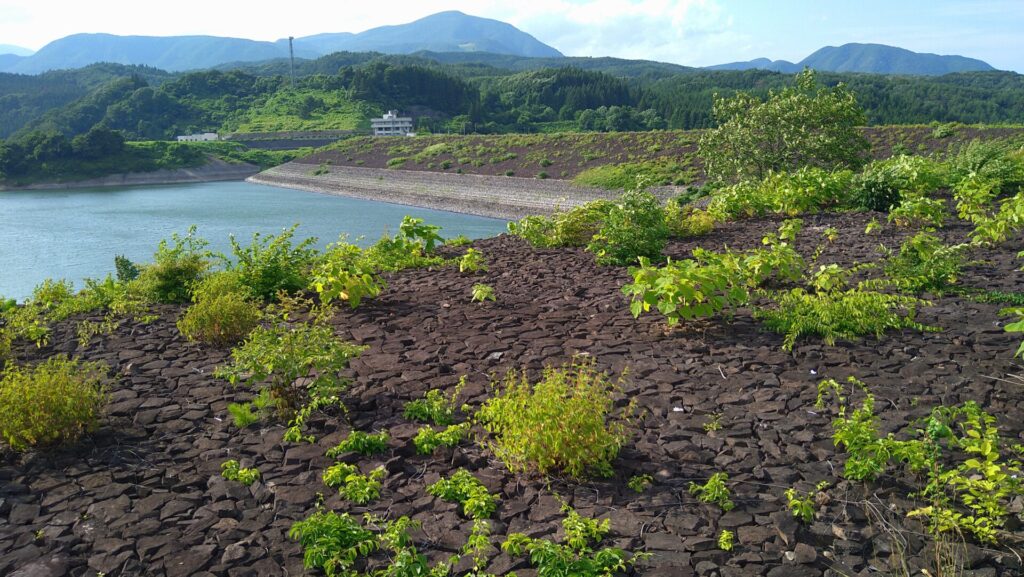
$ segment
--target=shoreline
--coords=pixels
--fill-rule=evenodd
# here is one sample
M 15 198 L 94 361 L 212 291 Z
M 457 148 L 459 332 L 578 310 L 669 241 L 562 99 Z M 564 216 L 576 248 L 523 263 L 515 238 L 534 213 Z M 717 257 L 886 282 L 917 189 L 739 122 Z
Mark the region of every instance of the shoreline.
M 330 166 L 325 174 L 313 175 L 316 165 L 290 162 L 249 177 L 246 182 L 362 199 L 507 220 L 516 220 L 528 215 L 549 214 L 561 209 L 569 209 L 594 200 L 615 200 L 621 192 L 580 186 L 564 180 L 408 171 L 393 169 L 363 168 Z
M 202 166 L 193 168 L 166 169 L 149 172 L 116 174 L 90 179 L 62 182 L 49 182 L 18 186 L 0 186 L 0 192 L 9 192 L 43 190 L 64 190 L 78 188 L 89 188 L 152 185 L 199 183 L 238 180 L 243 180 L 259 172 L 258 166 L 246 163 L 228 163 L 217 158 Z

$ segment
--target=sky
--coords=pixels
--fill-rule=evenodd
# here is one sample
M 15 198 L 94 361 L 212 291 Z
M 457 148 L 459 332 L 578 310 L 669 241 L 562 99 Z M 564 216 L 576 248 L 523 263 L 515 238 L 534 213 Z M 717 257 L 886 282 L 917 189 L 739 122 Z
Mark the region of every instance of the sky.
M 371 2 L 344 0 L 310 0 L 295 4 L 260 0 L 180 0 L 159 4 L 134 0 L 0 0 L 0 43 L 36 49 L 62 36 L 83 32 L 166 36 L 200 34 L 268 40 L 327 32 L 357 32 L 380 25 L 404 23 L 442 10 L 460 10 L 469 14 L 507 21 L 570 56 L 612 56 L 702 66 L 762 57 L 798 61 L 823 46 L 857 42 L 883 43 L 921 52 L 956 54 L 982 59 L 1000 69 L 1024 72 L 1024 0 L 519 0 L 378 0 Z

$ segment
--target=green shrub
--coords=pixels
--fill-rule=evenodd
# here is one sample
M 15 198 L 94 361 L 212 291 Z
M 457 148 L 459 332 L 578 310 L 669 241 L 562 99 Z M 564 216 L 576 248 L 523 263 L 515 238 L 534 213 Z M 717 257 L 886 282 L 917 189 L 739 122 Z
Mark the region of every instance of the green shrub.
M 106 392 L 108 367 L 101 363 L 87 363 L 57 355 L 32 368 L 7 366 L 0 377 L 0 433 L 13 450 L 22 451 L 33 448 L 43 448 L 77 441 L 82 435 L 95 429 L 107 400 Z
M 482 303 L 485 301 L 489 300 L 493 302 L 496 301 L 496 297 L 494 289 L 491 285 L 480 283 L 472 285 L 471 292 L 471 302 L 478 302 Z
M 853 180 L 853 201 L 856 206 L 863 209 L 887 212 L 893 207 L 899 205 L 904 194 L 913 193 L 927 194 L 936 190 L 945 185 L 947 177 L 944 167 L 935 161 L 927 158 L 916 156 L 896 156 L 888 159 L 873 161 Z
M 358 307 L 363 299 L 377 297 L 387 285 L 367 260 L 361 248 L 341 240 L 330 246 L 312 270 L 312 286 L 317 292 L 322 303 L 328 304 L 336 300 L 346 301 L 352 309 Z
M 258 469 L 254 468 L 241 468 L 238 460 L 228 460 L 221 464 L 222 475 L 225 479 L 238 482 L 244 485 L 249 486 L 259 479 L 261 475 Z
M 532 565 L 537 566 L 537 575 L 564 577 L 606 577 L 624 572 L 640 561 L 648 558 L 649 554 L 637 553 L 628 558 L 626 551 L 611 547 L 593 549 L 603 540 L 610 530 L 610 519 L 599 520 L 580 516 L 575 510 L 564 507 L 568 514 L 562 523 L 564 536 L 561 544 L 545 539 L 535 539 L 521 533 L 510 533 L 500 548 L 511 556 L 528 554 Z
M 442 478 L 427 487 L 427 492 L 446 501 L 459 503 L 462 507 L 463 513 L 468 517 L 474 519 L 485 519 L 490 517 L 497 508 L 498 500 L 495 495 L 490 494 L 485 486 L 470 473 L 464 469 L 459 469 L 448 479 Z
M 378 498 L 380 494 L 381 482 L 386 475 L 384 467 L 378 467 L 371 471 L 369 475 L 361 475 L 357 466 L 346 463 L 337 463 L 324 471 L 323 480 L 327 486 L 337 488 L 343 497 L 355 504 L 365 504 Z
M 459 269 L 460 273 L 467 273 L 471 274 L 489 270 L 483 259 L 483 253 L 478 250 L 470 247 L 463 256 L 459 260 Z
M 358 558 L 368 556 L 379 548 L 378 538 L 374 533 L 366 529 L 355 519 L 347 513 L 338 514 L 331 511 L 318 510 L 305 520 L 294 522 L 288 533 L 289 538 L 299 541 L 303 549 L 305 569 L 322 569 L 328 577 L 348 577 L 354 574 L 354 567 Z
M 769 214 L 779 214 L 791 216 L 807 213 L 815 213 L 820 210 L 838 206 L 846 202 L 850 193 L 852 174 L 849 170 L 829 171 L 812 167 L 804 167 L 793 172 L 785 173 L 770 172 L 761 181 L 745 181 L 714 191 L 707 210 L 717 220 L 721 221 L 745 218 L 763 217 Z
M 134 280 L 140 275 L 140 270 L 137 265 L 123 255 L 114 255 L 115 265 L 116 277 L 119 282 L 129 282 Z
M 621 387 L 595 368 L 593 362 L 581 358 L 566 366 L 546 368 L 539 383 L 531 384 L 525 373 L 508 372 L 503 383 L 493 383 L 493 394 L 478 411 L 477 417 L 492 436 L 486 444 L 511 472 L 535 470 L 543 475 L 556 470 L 578 479 L 589 475 L 608 476 L 612 474 L 612 463 L 626 439 L 632 405 L 623 411 L 616 411 L 613 396 Z
M 670 201 L 665 208 L 665 217 L 670 237 L 674 238 L 685 239 L 701 237 L 713 231 L 715 226 L 715 218 L 706 211 L 683 205 L 675 201 Z
M 719 472 L 712 475 L 706 483 L 702 485 L 692 481 L 689 486 L 689 492 L 696 497 L 700 502 L 717 504 L 722 510 L 728 512 L 734 508 L 734 504 L 731 499 L 731 492 L 726 483 L 728 480 L 728 475 L 723 472 Z
M 964 254 L 969 247 L 964 244 L 945 246 L 940 239 L 931 233 L 922 232 L 906 240 L 901 246 L 898 254 L 889 254 L 884 265 L 884 269 L 891 282 L 901 290 L 916 294 L 928 291 L 940 295 L 951 290 L 955 286 L 964 264 Z
M 469 436 L 470 424 L 469 422 L 456 425 L 452 425 L 439 432 L 430 426 L 424 426 L 417 433 L 413 440 L 413 443 L 417 453 L 423 455 L 431 455 L 437 448 L 442 446 L 452 448 L 456 446 Z
M 258 305 L 247 297 L 247 287 L 241 285 L 239 276 L 233 272 L 220 272 L 206 277 L 193 292 L 193 304 L 177 322 L 178 330 L 190 341 L 201 341 L 220 346 L 238 342 L 251 332 L 259 323 L 262 313 Z
M 355 452 L 367 456 L 383 453 L 387 450 L 387 445 L 389 438 L 388 432 L 382 432 L 375 434 L 369 434 L 365 432 L 356 430 L 350 433 L 347 437 L 337 445 L 327 451 L 326 456 L 332 458 L 336 458 L 342 454 L 348 452 Z
M 181 236 L 176 233 L 172 235 L 173 246 L 165 239 L 160 242 L 154 257 L 154 262 L 144 267 L 136 280 L 143 288 L 143 292 L 154 301 L 164 303 L 184 303 L 190 300 L 191 290 L 210 268 L 212 255 L 206 248 L 209 242 L 194 235 L 197 227 L 191 226 L 185 236 Z
M 977 138 L 959 147 L 947 160 L 953 182 L 971 178 L 997 183 L 997 189 L 1010 190 L 1024 183 L 1024 156 L 1007 140 L 982 140 Z
M 514 236 L 522 238 L 535 247 L 548 248 L 558 246 L 556 234 L 557 228 L 555 219 L 537 215 L 529 215 L 518 221 L 510 221 L 507 226 L 508 232 Z
M 1024 190 L 1011 197 L 1001 201 L 997 212 L 991 216 L 980 219 L 975 228 L 970 234 L 973 244 L 998 244 L 1004 242 L 1024 228 Z
M 293 247 L 292 240 L 297 224 L 277 235 L 263 236 L 255 232 L 249 246 L 243 248 L 232 235 L 230 240 L 235 261 L 234 268 L 242 285 L 249 288 L 253 296 L 266 302 L 275 301 L 279 290 L 289 294 L 293 294 L 308 287 L 310 283 L 310 271 L 316 259 L 317 251 L 312 247 L 316 242 L 316 238 L 308 238 Z
M 917 308 L 925 302 L 913 297 L 888 294 L 859 288 L 825 293 L 809 293 L 800 287 L 787 292 L 775 293 L 771 297 L 775 304 L 772 308 L 760 307 L 755 310 L 755 317 L 761 320 L 768 329 L 784 335 L 783 350 L 791 351 L 797 339 L 805 335 L 818 335 L 829 345 L 833 345 L 837 339 L 855 340 L 866 335 L 874 335 L 880 338 L 886 330 L 910 328 L 923 331 L 936 329 L 913 321 Z
M 462 377 L 458 385 L 450 396 L 437 389 L 429 390 L 423 398 L 410 401 L 404 405 L 403 415 L 406 419 L 438 425 L 450 425 L 454 423 L 454 414 L 457 407 L 457 398 L 466 381 L 465 377 Z
M 943 200 L 930 198 L 922 194 L 904 194 L 899 204 L 892 209 L 888 216 L 889 222 L 904 227 L 927 228 L 941 228 L 948 217 L 949 213 Z
M 623 194 L 616 205 L 610 209 L 600 229 L 587 246 L 587 250 L 595 254 L 598 263 L 604 265 L 627 265 L 635 263 L 639 257 L 660 260 L 662 251 L 667 243 L 668 229 L 665 223 L 664 211 L 656 197 L 649 193 L 641 191 L 630 191 Z

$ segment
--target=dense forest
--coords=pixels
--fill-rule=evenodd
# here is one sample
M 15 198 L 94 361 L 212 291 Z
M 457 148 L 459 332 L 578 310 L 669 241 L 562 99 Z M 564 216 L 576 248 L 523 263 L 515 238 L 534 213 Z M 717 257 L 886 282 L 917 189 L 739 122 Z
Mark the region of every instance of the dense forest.
M 169 139 L 178 134 L 199 131 L 242 132 L 317 129 L 367 129 L 369 118 L 393 107 L 414 114 L 421 132 L 491 133 L 573 131 L 638 131 L 671 128 L 687 129 L 711 127 L 713 95 L 728 95 L 741 90 L 763 95 L 792 83 L 792 75 L 757 70 L 709 71 L 653 62 L 600 58 L 535 59 L 489 55 L 448 55 L 425 53 L 392 57 L 373 53 L 337 53 L 314 60 L 299 60 L 293 76 L 285 59 L 174 75 L 151 68 L 100 64 L 77 70 L 53 72 L 37 76 L 0 74 L 0 137 L 18 140 L 60 133 L 70 140 L 95 128 L 118 131 L 129 140 Z M 975 72 L 932 77 L 821 73 L 817 78 L 827 86 L 843 82 L 854 91 L 871 124 L 947 122 L 980 123 L 1024 123 L 1024 76 L 1010 72 Z

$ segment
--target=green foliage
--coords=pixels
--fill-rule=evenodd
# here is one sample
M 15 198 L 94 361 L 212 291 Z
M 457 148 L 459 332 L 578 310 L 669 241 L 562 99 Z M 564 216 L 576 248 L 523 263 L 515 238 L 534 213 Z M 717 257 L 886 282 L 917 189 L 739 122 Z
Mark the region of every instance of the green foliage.
M 323 303 L 330 303 L 338 299 L 346 301 L 352 309 L 358 307 L 364 298 L 377 297 L 386 285 L 374 268 L 367 263 L 362 250 L 358 247 L 343 241 L 331 245 L 314 268 L 312 272 L 312 284 Z
M 922 232 L 906 240 L 901 246 L 898 254 L 889 253 L 883 268 L 891 282 L 902 291 L 919 294 L 927 291 L 940 295 L 953 290 L 964 265 L 964 254 L 970 246 L 963 244 L 947 246 L 934 234 Z
M 853 180 L 853 203 L 861 209 L 887 212 L 893 207 L 898 206 L 905 195 L 925 196 L 943 186 L 947 178 L 944 166 L 934 160 L 924 157 L 903 155 L 871 162 Z
M 288 535 L 290 539 L 297 540 L 303 548 L 304 566 L 308 569 L 321 569 L 329 577 L 355 577 L 354 565 L 358 558 L 367 556 L 378 549 L 379 543 L 376 535 L 364 527 L 347 513 L 338 514 L 331 511 L 318 510 L 305 520 L 295 522 L 290 529 Z
M 337 488 L 341 496 L 355 504 L 365 504 L 377 499 L 380 495 L 381 482 L 386 475 L 386 470 L 382 467 L 378 467 L 371 471 L 369 475 L 362 475 L 357 466 L 346 463 L 337 463 L 327 469 L 323 475 L 323 481 L 327 486 Z
M 34 367 L 26 368 L 8 365 L 0 375 L 0 434 L 8 445 L 17 452 L 35 448 L 45 448 L 77 441 L 82 435 L 95 429 L 107 400 L 108 367 L 101 363 L 87 363 L 58 354 Z
M 245 428 L 260 421 L 265 413 L 267 413 L 273 406 L 274 402 L 269 389 L 263 389 L 252 402 L 246 403 L 230 403 L 227 407 L 228 413 L 231 415 L 234 425 L 239 428 Z
M 410 401 L 404 405 L 403 415 L 406 419 L 438 425 L 450 425 L 454 423 L 454 416 L 457 406 L 457 397 L 467 381 L 464 375 L 451 395 L 446 395 L 438 389 L 434 389 L 427 391 L 423 398 Z
M 440 226 L 425 224 L 422 219 L 405 216 L 400 225 L 400 236 L 410 241 L 419 243 L 423 249 L 425 253 L 433 253 L 436 246 L 444 243 L 444 239 L 438 234 L 441 229 Z
M 129 282 L 134 280 L 140 275 L 140 270 L 137 265 L 123 255 L 115 255 L 114 259 L 115 263 L 116 277 L 119 282 Z
M 1019 320 L 1009 323 L 1004 326 L 1004 330 L 1008 332 L 1020 333 L 1024 331 L 1024 307 L 1018 307 L 1005 309 L 1000 314 L 1009 315 L 1013 315 L 1017 316 Z M 1014 354 L 1014 356 L 1024 358 L 1024 343 L 1023 341 Z
M 1000 188 L 1006 190 L 1024 184 L 1024 159 L 1019 152 L 1019 146 L 1015 148 L 1012 143 L 1004 139 L 983 140 L 976 138 L 956 148 L 954 153 L 949 155 L 947 162 L 953 181 L 971 180 L 994 183 L 998 192 Z
M 528 554 L 532 565 L 536 567 L 539 575 L 547 577 L 610 577 L 629 568 L 648 556 L 643 554 L 634 554 L 628 558 L 625 551 L 612 547 L 594 549 L 610 531 L 610 519 L 599 520 L 581 517 L 575 510 L 567 509 L 568 516 L 563 520 L 564 539 L 560 544 L 546 539 L 533 539 L 521 533 L 511 533 L 501 546 L 502 550 L 513 556 Z
M 893 207 L 888 216 L 888 220 L 898 226 L 920 228 L 941 228 L 943 224 L 949 217 L 949 213 L 943 200 L 928 197 L 922 194 L 904 194 L 898 206 Z
M 709 212 L 683 205 L 677 201 L 670 201 L 665 208 L 665 217 L 670 237 L 674 238 L 687 239 L 701 237 L 713 231 L 715 226 L 715 218 Z
M 342 441 L 337 445 L 327 451 L 326 456 L 332 458 L 336 458 L 346 452 L 355 452 L 367 456 L 383 453 L 387 450 L 387 445 L 389 438 L 388 432 L 383 432 L 372 434 L 357 430 L 352 432 Z
M 635 263 L 639 257 L 660 260 L 662 251 L 667 243 L 668 233 L 664 211 L 656 197 L 647 192 L 637 190 L 624 193 L 615 205 L 609 210 L 601 227 L 588 244 L 586 249 L 595 254 L 598 264 L 623 266 Z
M 691 167 L 669 158 L 660 157 L 655 159 L 615 164 L 608 164 L 592 167 L 579 173 L 572 181 L 576 184 L 612 190 L 634 190 L 646 185 L 687 185 L 694 179 Z
M 470 247 L 463 256 L 459 260 L 459 269 L 460 273 L 466 273 L 473 274 L 482 271 L 486 271 L 489 269 L 483 259 L 483 253 L 478 250 Z
M 858 129 L 866 123 L 865 115 L 858 105 L 854 93 L 841 84 L 832 88 L 817 88 L 814 71 L 806 70 L 796 76 L 796 85 L 779 91 L 770 91 L 766 101 L 742 91 L 729 98 L 715 97 L 713 114 L 719 126 L 701 136 L 699 153 L 705 162 L 705 170 L 711 180 L 730 181 L 750 178 L 763 179 L 771 172 L 790 171 L 809 165 L 830 169 L 840 167 L 860 167 L 869 145 Z
M 1012 197 L 1002 200 L 999 205 L 999 210 L 991 216 L 981 218 L 976 224 L 976 228 L 970 234 L 972 241 L 976 244 L 998 244 L 1004 242 L 1024 228 L 1024 190 Z
M 489 493 L 486 487 L 470 473 L 464 469 L 459 469 L 447 479 L 443 478 L 427 487 L 427 492 L 446 501 L 459 503 L 462 507 L 463 513 L 468 517 L 474 519 L 485 519 L 490 517 L 496 509 L 498 504 L 497 497 Z
M 297 224 L 277 235 L 263 236 L 255 232 L 252 241 L 248 247 L 241 246 L 232 235 L 230 239 L 233 255 L 235 259 L 234 268 L 242 285 L 249 288 L 253 296 L 267 302 L 275 300 L 279 291 L 292 294 L 304 289 L 310 284 L 310 269 L 315 261 L 317 252 L 312 246 L 316 243 L 316 238 L 307 238 L 293 247 L 292 238 L 297 228 Z
M 798 337 L 809 335 L 821 336 L 827 345 L 833 345 L 837 339 L 855 340 L 866 335 L 873 335 L 880 338 L 888 329 L 897 330 L 907 328 L 923 331 L 933 331 L 938 329 L 917 323 L 914 319 L 918 307 L 926 303 L 914 297 L 890 294 L 859 288 L 821 293 L 809 293 L 800 287 L 789 291 L 772 293 L 773 308 L 759 307 L 755 310 L 755 317 L 761 320 L 768 329 L 785 335 L 783 350 L 791 351 Z
M 236 272 L 217 272 L 199 282 L 192 295 L 193 304 L 177 322 L 178 330 L 190 341 L 204 341 L 220 346 L 238 342 L 251 332 L 258 324 L 262 316 L 259 306 L 248 297 L 248 287 L 242 285 L 240 277 Z
M 471 294 L 471 302 L 478 302 L 482 303 L 485 301 L 489 300 L 493 302 L 496 301 L 496 297 L 494 289 L 491 285 L 480 283 L 472 285 Z
M 863 383 L 851 377 L 849 381 L 853 390 L 863 390 L 865 398 L 859 407 L 850 412 L 842 385 L 831 379 L 819 384 L 818 406 L 824 406 L 824 398 L 832 394 L 838 403 L 838 416 L 833 421 L 833 439 L 837 446 L 842 445 L 848 454 L 843 476 L 854 480 L 873 479 L 885 471 L 890 462 L 904 463 L 912 472 L 925 474 L 926 484 L 916 495 L 925 499 L 929 504 L 909 512 L 907 516 L 924 517 L 933 533 L 971 534 L 984 544 L 995 544 L 1007 517 L 1009 501 L 1024 492 L 1018 476 L 1021 470 L 1020 461 L 1003 457 L 996 420 L 972 401 L 957 407 L 935 407 L 911 440 L 899 440 L 891 433 L 883 437 L 878 434 L 877 417 L 874 413 L 874 399 Z
M 567 366 L 546 368 L 539 383 L 531 384 L 525 373 L 507 372 L 503 383 L 492 383 L 493 394 L 481 407 L 476 416 L 492 436 L 486 444 L 511 472 L 534 470 L 542 474 L 557 471 L 579 478 L 594 475 L 606 477 L 612 474 L 612 463 L 626 439 L 633 404 L 621 411 L 616 411 L 613 395 L 621 390 L 621 383 L 613 383 L 606 374 L 597 371 L 592 360 L 578 358 Z
M 732 531 L 723 529 L 720 533 L 717 542 L 718 547 L 723 551 L 732 551 L 735 543 L 735 535 Z
M 164 303 L 184 303 L 190 301 L 192 288 L 201 280 L 211 266 L 211 253 L 205 248 L 209 245 L 206 240 L 196 236 L 196 226 L 191 226 L 185 236 L 174 233 L 171 240 L 173 245 L 165 239 L 160 242 L 152 263 L 143 268 L 136 282 L 142 286 L 145 293 L 154 301 Z
M 461 442 L 468 437 L 470 430 L 470 423 L 467 422 L 456 425 L 450 425 L 440 432 L 429 426 L 421 427 L 414 439 L 412 440 L 418 454 L 425 455 L 430 455 L 440 446 L 451 448 L 455 447 Z
M 241 468 L 238 460 L 228 460 L 221 464 L 222 476 L 226 479 L 232 481 L 236 481 L 244 485 L 249 486 L 259 479 L 261 475 L 258 469 L 254 468 Z
M 601 229 L 606 218 L 614 206 L 612 202 L 604 200 L 596 200 L 566 211 L 557 212 L 549 218 L 541 216 L 527 216 L 517 222 L 513 221 L 508 224 L 509 232 L 526 240 L 536 247 L 585 247 Z
M 346 383 L 337 374 L 348 365 L 348 361 L 363 351 L 362 347 L 339 341 L 329 326 L 304 324 L 290 325 L 279 318 L 268 326 L 259 326 L 252 332 L 243 344 L 232 350 L 232 361 L 230 365 L 218 367 L 214 376 L 226 379 L 234 385 L 244 381 L 253 384 L 267 381 L 275 401 L 287 408 L 297 407 L 296 397 L 291 385 L 305 376 L 306 389 L 312 391 L 337 391 Z
M 788 488 L 785 493 L 788 506 L 794 517 L 806 524 L 813 520 L 815 513 L 815 503 L 814 496 L 809 493 L 800 492 L 794 488 Z
M 717 220 L 728 220 L 761 217 L 771 214 L 794 216 L 806 213 L 814 213 L 846 203 L 850 193 L 852 172 L 848 170 L 828 171 L 820 168 L 805 166 L 788 173 L 780 172 L 769 172 L 761 180 L 748 180 L 714 191 L 706 211 Z
M 639 475 L 636 475 L 630 478 L 627 483 L 627 487 L 637 493 L 644 493 L 653 483 L 653 476 L 646 474 Z
M 723 472 L 719 472 L 712 475 L 706 483 L 702 485 L 692 481 L 689 486 L 689 492 L 702 502 L 716 504 L 724 511 L 728 512 L 734 508 L 734 504 L 731 499 L 731 492 L 726 484 L 728 480 L 728 474 Z

